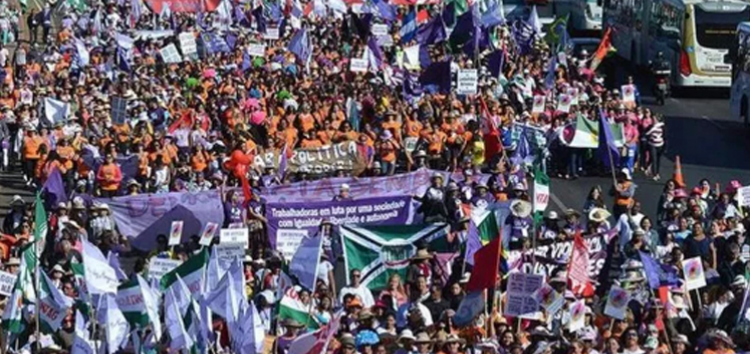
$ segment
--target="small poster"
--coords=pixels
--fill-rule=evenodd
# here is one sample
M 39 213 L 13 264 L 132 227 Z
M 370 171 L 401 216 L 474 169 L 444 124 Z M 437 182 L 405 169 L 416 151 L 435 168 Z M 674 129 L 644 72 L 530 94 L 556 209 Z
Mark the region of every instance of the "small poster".
M 612 286 L 609 293 L 604 311 L 604 314 L 608 316 L 619 320 L 623 320 L 626 315 L 630 298 L 630 294 L 628 291 L 621 288 L 617 286 Z
M 694 257 L 683 261 L 683 273 L 685 277 L 685 285 L 688 291 L 701 288 L 707 285 L 702 261 L 700 257 Z
M 247 49 L 248 55 L 255 57 L 263 57 L 265 56 L 266 46 L 265 44 L 257 44 L 251 43 L 253 44 L 249 44 Z
M 739 206 L 750 206 L 750 186 L 746 186 L 738 189 L 737 190 L 737 197 L 739 204 Z
M 377 37 L 380 36 L 384 36 L 388 35 L 388 25 L 384 24 L 373 24 L 371 28 L 371 34 Z
M 179 54 L 176 47 L 172 42 L 170 44 L 160 49 L 160 53 L 163 61 L 168 64 L 181 63 L 182 59 Z
M 621 88 L 621 93 L 623 102 L 628 103 L 634 103 L 635 101 L 635 86 L 633 85 L 622 85 Z
M 554 290 L 551 286 L 547 284 L 543 284 L 533 295 L 537 302 L 541 306 L 546 310 L 549 315 L 553 315 L 559 311 L 562 307 L 564 303 L 564 299 L 563 295 Z
M 359 58 L 351 58 L 350 61 L 350 70 L 353 72 L 367 72 L 368 68 L 368 63 L 367 59 Z
M 278 27 L 268 27 L 264 35 L 264 39 L 271 40 L 278 40 L 280 37 L 280 32 Z
M 537 312 L 539 305 L 533 295 L 544 283 L 544 276 L 537 274 L 511 273 L 509 276 L 507 291 L 507 300 L 504 315 L 513 317 L 532 316 Z
M 179 245 L 181 241 L 183 226 L 183 221 L 173 221 L 171 225 L 169 240 L 168 245 L 170 246 Z
M 197 45 L 195 37 L 193 33 L 189 32 L 183 32 L 178 37 L 183 56 L 192 56 L 198 54 L 197 49 Z
M 566 90 L 566 94 L 570 96 L 571 101 L 571 105 L 579 105 L 579 93 L 577 88 L 569 88 Z
M 149 263 L 148 273 L 149 277 L 154 278 L 158 280 L 163 276 L 179 266 L 182 262 L 178 260 L 168 259 L 166 258 L 152 257 Z
M 124 98 L 120 97 L 112 97 L 111 112 L 112 121 L 116 124 L 124 124 L 126 120 L 127 116 L 127 102 Z
M 561 94 L 559 97 L 557 108 L 558 111 L 568 113 L 570 110 L 571 102 L 571 98 L 569 95 L 565 94 Z
M 477 93 L 478 89 L 478 73 L 476 69 L 462 69 L 458 71 L 456 93 L 460 95 L 472 95 Z
M 535 95 L 533 99 L 533 104 L 532 113 L 543 113 L 545 109 L 546 99 L 547 98 L 543 95 Z
M 212 242 L 215 235 L 216 231 L 218 228 L 218 223 L 208 222 L 205 226 L 200 239 L 199 244 L 205 246 L 209 246 Z
M 575 302 L 570 306 L 569 311 L 569 316 L 568 329 L 571 333 L 577 331 L 585 326 L 585 313 L 586 307 L 585 303 L 583 299 L 582 299 Z
M 243 244 L 247 248 L 249 244 L 249 230 L 246 228 L 238 228 L 234 229 L 221 229 L 220 234 L 220 244 Z
M 15 283 L 16 283 L 17 275 L 12 274 L 4 271 L 0 271 L 0 295 L 11 296 Z

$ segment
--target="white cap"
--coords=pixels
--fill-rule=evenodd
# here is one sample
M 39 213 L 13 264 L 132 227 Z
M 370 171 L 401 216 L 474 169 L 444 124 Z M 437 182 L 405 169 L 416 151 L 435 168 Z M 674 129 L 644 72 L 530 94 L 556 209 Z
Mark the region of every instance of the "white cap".
M 345 183 L 341 185 L 341 190 L 349 190 L 350 188 L 351 187 L 347 184 Z

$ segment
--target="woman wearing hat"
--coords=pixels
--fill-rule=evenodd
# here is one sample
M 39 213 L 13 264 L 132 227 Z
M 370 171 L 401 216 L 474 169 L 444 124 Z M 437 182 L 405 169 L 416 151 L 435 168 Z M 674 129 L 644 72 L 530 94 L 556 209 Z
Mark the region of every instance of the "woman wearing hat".
M 506 219 L 506 225 L 511 226 L 511 236 L 513 240 L 517 240 L 530 237 L 531 233 L 532 220 L 530 216 L 532 209 L 531 204 L 526 201 L 517 199 L 510 202 L 510 211 L 511 215 Z
M 298 337 L 299 331 L 305 326 L 294 319 L 286 319 L 281 323 L 285 330 L 284 334 L 275 340 L 273 348 L 275 348 L 274 354 L 295 354 L 293 353 L 289 353 L 288 351 L 292 343 Z
M 418 210 L 418 211 L 424 215 L 425 223 L 445 222 L 448 217 L 448 211 L 445 204 L 445 193 L 443 185 L 444 179 L 443 175 L 437 172 L 432 175 L 430 188 L 429 186 L 422 197 L 416 196 L 412 197 L 422 203 Z

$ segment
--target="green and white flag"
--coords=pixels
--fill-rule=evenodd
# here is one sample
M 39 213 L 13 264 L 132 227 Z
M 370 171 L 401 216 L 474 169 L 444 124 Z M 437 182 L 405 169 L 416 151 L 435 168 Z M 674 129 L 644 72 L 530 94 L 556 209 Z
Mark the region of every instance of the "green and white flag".
M 28 300 L 27 294 L 34 295 L 33 288 L 33 281 L 30 273 L 33 269 L 33 262 L 31 269 L 26 255 L 29 254 L 30 258 L 34 260 L 33 250 L 29 247 L 23 253 L 20 266 L 19 271 L 12 293 L 3 313 L 2 328 L 11 333 L 17 334 L 22 332 L 25 326 L 22 312 L 24 300 Z M 30 288 L 30 294 L 28 291 Z
M 499 236 L 499 232 L 500 228 L 497 221 L 496 210 L 474 207 L 471 211 L 471 219 L 477 227 L 477 230 L 479 234 L 480 240 L 483 245 L 488 243 L 493 239 Z
M 209 255 L 205 248 L 201 252 L 193 256 L 176 268 L 163 276 L 160 280 L 160 286 L 162 291 L 166 293 L 177 281 L 179 276 L 185 284 L 192 295 L 202 292 L 206 268 L 208 263 Z
M 550 188 L 549 190 L 550 181 L 549 177 L 540 169 L 535 170 L 534 186 L 533 193 L 534 193 L 533 206 L 533 211 L 536 213 L 543 213 L 546 209 L 549 203 L 550 195 Z
M 132 327 L 144 327 L 148 325 L 149 321 L 144 301 L 144 292 L 136 278 L 119 285 L 116 300 L 119 308 Z M 150 295 L 150 289 L 147 290 Z
M 97 294 L 117 294 L 119 282 L 115 271 L 101 252 L 99 248 L 88 242 L 85 238 L 81 238 L 81 242 L 83 247 L 83 255 L 84 277 L 87 290 L 90 295 Z
M 445 224 L 432 224 L 430 225 L 403 225 L 381 226 L 341 226 L 347 282 L 350 282 L 349 275 L 351 269 L 360 269 L 362 274 L 361 282 L 370 289 L 377 290 L 385 288 L 388 278 L 395 273 L 399 273 L 404 280 L 410 260 L 415 254 L 419 243 L 429 244 L 431 249 L 440 249 L 446 245 L 445 237 L 449 231 L 449 226 Z
M 282 321 L 288 319 L 293 319 L 311 329 L 316 329 L 320 326 L 314 320 L 310 313 L 310 307 L 300 301 L 294 288 L 289 288 L 280 302 L 279 317 Z
M 599 124 L 598 120 L 591 120 L 584 117 L 580 114 L 578 114 L 574 128 L 572 138 L 561 139 L 570 147 L 579 148 L 586 148 L 593 149 L 598 147 L 599 141 Z M 623 125 L 618 123 L 613 123 L 609 125 L 612 132 L 614 142 L 617 147 L 622 147 L 624 144 L 624 132 Z M 566 135 L 564 132 L 563 134 L 564 138 Z
M 36 253 L 38 259 L 41 255 L 41 254 L 45 247 L 46 237 L 48 230 L 48 221 L 46 213 L 43 202 L 41 198 L 40 193 L 37 193 L 35 200 L 35 211 L 34 244 L 37 246 Z
M 62 321 L 67 316 L 67 311 L 73 304 L 73 300 L 62 293 L 52 282 L 44 272 L 40 272 L 41 279 L 40 290 L 39 312 L 42 328 L 49 332 L 55 332 L 60 328 Z

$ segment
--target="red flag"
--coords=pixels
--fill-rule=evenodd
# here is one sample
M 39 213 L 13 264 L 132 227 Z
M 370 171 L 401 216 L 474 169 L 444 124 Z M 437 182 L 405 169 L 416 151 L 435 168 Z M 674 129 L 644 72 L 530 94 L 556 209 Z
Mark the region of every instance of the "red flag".
M 574 238 L 573 249 L 568 269 L 568 279 L 570 288 L 572 292 L 586 296 L 593 295 L 593 287 L 592 287 L 588 272 L 589 260 L 587 247 L 579 230 Z
M 490 162 L 497 154 L 501 153 L 503 149 L 500 136 L 500 132 L 491 117 L 488 109 L 483 97 L 480 96 L 481 115 L 484 118 L 488 131 L 484 134 L 483 138 L 485 146 L 485 159 Z
M 663 286 L 659 287 L 658 292 L 659 298 L 662 303 L 662 305 L 666 306 L 666 305 L 669 301 L 669 287 L 667 286 Z
M 466 287 L 467 293 L 495 287 L 496 282 L 499 272 L 502 242 L 502 237 L 499 236 L 486 245 L 479 249 L 474 255 L 474 270 Z

